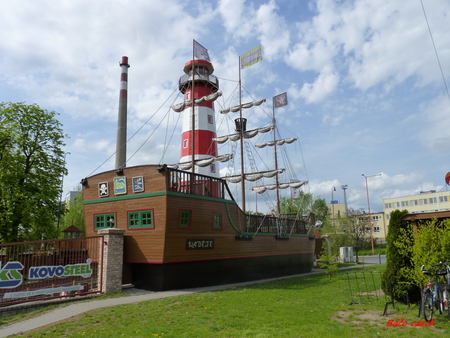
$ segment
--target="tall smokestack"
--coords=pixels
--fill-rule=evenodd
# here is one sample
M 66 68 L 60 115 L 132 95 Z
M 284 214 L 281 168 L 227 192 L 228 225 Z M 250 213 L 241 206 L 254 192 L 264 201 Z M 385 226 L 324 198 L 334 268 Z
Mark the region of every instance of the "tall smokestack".
M 127 98 L 128 76 L 128 69 L 130 66 L 128 63 L 128 57 L 123 55 L 120 65 L 121 69 L 120 92 L 119 100 L 118 117 L 117 138 L 116 149 L 116 153 L 115 170 L 120 169 L 126 167 L 126 155 L 127 121 Z

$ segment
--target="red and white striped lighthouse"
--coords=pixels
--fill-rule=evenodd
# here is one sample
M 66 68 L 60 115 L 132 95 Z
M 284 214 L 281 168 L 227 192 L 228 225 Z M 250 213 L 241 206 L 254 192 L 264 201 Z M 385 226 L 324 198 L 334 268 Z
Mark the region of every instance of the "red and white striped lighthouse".
M 186 104 L 183 113 L 183 117 L 180 162 L 187 162 L 192 161 L 192 157 L 193 151 L 195 156 L 195 160 L 217 156 L 217 145 L 213 140 L 216 136 L 215 114 L 213 101 L 204 98 L 217 92 L 219 88 L 219 80 L 212 74 L 214 69 L 211 63 L 205 60 L 193 60 L 186 63 L 184 67 L 185 75 L 181 76 L 179 83 L 179 89 L 184 95 L 184 100 Z M 212 162 L 209 166 L 203 167 L 196 167 L 195 172 L 201 174 L 210 176 L 219 177 L 219 169 L 216 162 Z M 192 114 L 193 110 L 194 112 L 195 127 L 192 126 L 193 121 Z M 195 99 L 194 110 L 192 108 L 192 104 L 188 103 Z M 194 136 L 195 147 L 192 146 Z M 192 74 L 195 74 L 194 78 L 192 79 Z M 194 128 L 194 134 L 192 132 Z

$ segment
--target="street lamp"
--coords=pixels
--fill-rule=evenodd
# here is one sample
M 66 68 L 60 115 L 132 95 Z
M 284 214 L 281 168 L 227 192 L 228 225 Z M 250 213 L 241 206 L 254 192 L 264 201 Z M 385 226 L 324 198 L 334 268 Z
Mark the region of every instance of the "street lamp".
M 331 203 L 332 205 L 332 224 L 334 227 L 334 203 L 333 192 L 337 190 L 335 188 L 333 185 L 331 193 L 332 195 Z
M 344 195 L 345 211 L 345 216 L 348 216 L 348 210 L 347 203 L 346 194 L 346 190 L 348 187 L 348 185 L 341 185 L 341 187 L 344 191 Z
M 60 202 L 59 200 L 60 205 L 62 204 L 63 186 L 64 179 L 64 175 L 63 173 L 61 180 L 61 185 Z M 59 232 L 60 222 L 60 214 L 58 214 L 57 227 L 57 228 Z M 71 154 L 70 152 L 66 152 L 64 155 L 64 167 L 66 164 L 66 156 Z
M 367 197 L 368 209 L 369 221 L 371 236 L 371 240 L 372 252 L 373 256 L 375 254 L 374 250 L 373 231 L 372 221 L 371 217 L 370 204 L 369 195 L 367 178 L 371 177 L 380 176 L 381 176 L 381 172 L 380 174 L 371 175 L 367 176 L 362 173 L 361 175 L 365 178 L 366 191 Z

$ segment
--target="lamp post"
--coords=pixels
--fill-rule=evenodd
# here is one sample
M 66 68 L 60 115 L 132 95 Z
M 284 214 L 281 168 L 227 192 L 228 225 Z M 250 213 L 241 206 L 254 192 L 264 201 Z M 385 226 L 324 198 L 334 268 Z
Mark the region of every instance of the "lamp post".
M 347 218 L 348 214 L 347 200 L 346 197 L 346 190 L 348 187 L 348 185 L 342 185 L 341 187 L 344 191 L 344 195 L 345 211 L 345 215 Z
M 59 203 L 61 204 L 62 203 L 63 187 L 64 178 L 64 174 L 63 173 L 61 180 L 61 188 L 60 199 Z M 59 232 L 60 222 L 60 214 L 58 214 L 57 227 L 57 228 Z M 66 152 L 64 155 L 64 167 L 66 164 L 66 156 L 71 154 L 70 152 Z
M 367 178 L 371 177 L 380 176 L 381 176 L 381 172 L 380 174 L 371 175 L 367 176 L 362 173 L 361 175 L 365 178 L 366 191 L 367 197 L 368 209 L 369 221 L 371 237 L 372 254 L 374 255 L 375 254 L 374 250 L 373 231 L 372 221 L 371 217 L 370 204 L 369 195 Z
M 332 207 L 332 224 L 334 227 L 334 203 L 333 192 L 337 190 L 334 188 L 336 187 L 332 186 L 332 192 L 331 190 L 332 197 L 331 201 Z

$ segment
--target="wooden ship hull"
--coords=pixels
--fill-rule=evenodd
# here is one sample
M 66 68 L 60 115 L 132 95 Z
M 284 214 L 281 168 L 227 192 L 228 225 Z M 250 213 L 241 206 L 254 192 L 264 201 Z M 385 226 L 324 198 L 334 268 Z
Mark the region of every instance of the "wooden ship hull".
M 133 284 L 139 288 L 157 291 L 231 283 L 299 274 L 312 271 L 315 245 L 314 219 L 304 220 L 244 214 L 232 197 L 224 180 L 217 178 L 171 169 L 165 166 L 143 165 L 105 172 L 82 179 L 86 235 L 95 236 L 98 230 L 109 227 L 124 229 L 124 267 L 123 282 Z

